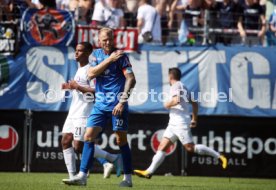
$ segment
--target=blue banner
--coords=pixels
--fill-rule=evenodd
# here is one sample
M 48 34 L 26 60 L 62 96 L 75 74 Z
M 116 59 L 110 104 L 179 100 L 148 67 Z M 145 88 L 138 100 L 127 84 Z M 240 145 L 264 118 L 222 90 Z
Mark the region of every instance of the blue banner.
M 198 100 L 200 106 L 199 113 L 202 115 L 232 115 L 255 116 L 264 116 L 271 117 L 276 116 L 276 90 L 275 86 L 276 72 L 276 66 L 275 62 L 276 48 L 271 48 L 253 47 L 249 48 L 245 47 L 226 47 L 222 46 L 210 47 L 168 47 L 142 46 L 140 53 L 133 53 L 129 54 L 130 62 L 132 63 L 137 82 L 136 86 L 129 101 L 131 112 L 152 113 L 166 113 L 163 104 L 169 91 L 168 74 L 168 69 L 172 67 L 179 67 L 182 72 L 182 81 L 190 91 L 193 98 Z M 20 54 L 15 58 L 9 57 L 0 59 L 1 68 L 0 81 L 0 109 L 26 109 L 52 111 L 64 111 L 68 110 L 70 102 L 70 96 L 60 89 L 61 84 L 73 77 L 77 69 L 77 65 L 74 59 L 74 49 L 70 47 L 66 48 L 46 47 L 23 47 Z
M 14 60 L 13 57 L 2 58 L 0 62 L 1 65 L 0 70 L 1 71 L 0 78 L 5 77 L 0 84 L 0 105 L 1 109 L 19 109 L 44 110 L 54 111 L 63 110 L 68 110 L 69 108 L 70 99 L 64 99 L 64 93 L 61 89 L 61 84 L 67 81 L 73 77 L 77 69 L 77 65 L 74 59 L 74 49 L 71 47 L 56 48 L 43 46 L 37 47 L 29 47 L 27 46 L 22 48 L 20 53 Z M 55 98 L 47 98 L 47 94 Z
M 33 46 L 38 45 L 52 46 L 54 45 L 65 46 L 69 46 L 74 37 L 75 33 L 75 24 L 73 16 L 69 11 L 63 10 L 58 10 L 49 8 L 45 9 L 34 9 L 28 8 L 23 14 L 21 21 L 21 29 L 23 38 L 26 44 Z

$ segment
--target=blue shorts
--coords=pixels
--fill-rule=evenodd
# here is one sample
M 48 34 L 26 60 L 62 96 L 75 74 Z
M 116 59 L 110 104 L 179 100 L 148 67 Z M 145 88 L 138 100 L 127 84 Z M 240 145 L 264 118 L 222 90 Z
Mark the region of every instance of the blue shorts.
M 100 127 L 104 129 L 108 120 L 111 119 L 112 119 L 112 127 L 113 131 L 127 131 L 128 127 L 128 110 L 124 110 L 121 116 L 116 116 L 112 115 L 112 111 L 107 111 L 99 110 L 98 108 L 94 107 L 93 107 L 92 111 L 87 121 L 87 126 L 88 128 L 93 127 Z

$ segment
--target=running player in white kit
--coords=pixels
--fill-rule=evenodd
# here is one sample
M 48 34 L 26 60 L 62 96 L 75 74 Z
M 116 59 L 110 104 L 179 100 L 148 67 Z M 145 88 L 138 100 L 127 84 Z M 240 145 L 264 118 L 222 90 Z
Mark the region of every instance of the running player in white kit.
M 91 44 L 87 42 L 81 42 L 76 46 L 75 59 L 80 65 L 75 75 L 74 80 L 72 80 L 67 83 L 62 84 L 62 89 L 66 89 L 71 90 L 72 96 L 72 100 L 67 118 L 64 124 L 62 132 L 63 136 L 61 142 L 63 150 L 64 158 L 68 173 L 69 173 L 69 178 L 72 178 L 76 173 L 76 163 L 75 152 L 82 153 L 83 143 L 84 139 L 84 135 L 88 116 L 89 116 L 93 106 L 93 94 L 95 91 L 94 86 L 87 78 L 87 71 L 89 67 L 89 57 L 91 54 L 93 49 Z M 107 163 L 106 168 L 104 164 L 104 178 L 108 178 L 110 175 L 113 168 L 113 163 L 115 164 L 118 176 L 121 172 L 121 155 L 111 154 L 101 149 L 96 145 L 94 157 L 104 158 L 111 163 Z M 74 144 L 72 148 L 72 141 Z
M 226 169 L 227 165 L 227 159 L 214 150 L 204 145 L 200 144 L 194 144 L 192 139 L 191 128 L 196 127 L 197 121 L 198 105 L 196 102 L 192 101 L 187 90 L 181 81 L 181 71 L 177 68 L 170 68 L 169 71 L 170 93 L 170 100 L 163 105 L 168 109 L 170 109 L 170 117 L 168 125 L 164 133 L 160 144 L 157 151 L 152 160 L 152 162 L 149 168 L 145 170 L 134 170 L 134 173 L 140 177 L 150 179 L 158 167 L 161 165 L 165 158 L 165 154 L 166 150 L 178 140 L 179 140 L 188 152 L 203 155 L 211 156 L 218 159 L 222 165 L 222 169 Z M 192 118 L 191 120 L 188 107 L 188 103 L 192 103 Z

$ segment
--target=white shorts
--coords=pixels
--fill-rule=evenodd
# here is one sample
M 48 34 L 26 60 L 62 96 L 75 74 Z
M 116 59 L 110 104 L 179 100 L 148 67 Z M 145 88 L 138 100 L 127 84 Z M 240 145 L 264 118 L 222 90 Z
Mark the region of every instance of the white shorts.
M 67 118 L 64 124 L 63 128 L 62 133 L 72 133 L 73 135 L 74 140 L 80 141 L 84 141 L 84 135 L 86 127 L 87 122 L 87 118 L 83 117 L 85 118 Z
M 163 139 L 164 137 L 169 139 L 174 143 L 178 140 L 184 145 L 189 143 L 193 143 L 193 141 L 190 127 L 186 124 L 176 125 L 171 125 L 169 124 L 166 129 L 163 135 Z

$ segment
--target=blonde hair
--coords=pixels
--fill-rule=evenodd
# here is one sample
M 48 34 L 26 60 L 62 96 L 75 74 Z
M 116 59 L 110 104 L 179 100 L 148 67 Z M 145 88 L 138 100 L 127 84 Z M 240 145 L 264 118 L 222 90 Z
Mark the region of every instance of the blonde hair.
M 99 30 L 99 35 L 100 37 L 101 33 L 105 33 L 109 36 L 113 36 L 111 37 L 114 38 L 114 33 L 113 29 L 106 27 L 102 28 Z

